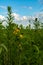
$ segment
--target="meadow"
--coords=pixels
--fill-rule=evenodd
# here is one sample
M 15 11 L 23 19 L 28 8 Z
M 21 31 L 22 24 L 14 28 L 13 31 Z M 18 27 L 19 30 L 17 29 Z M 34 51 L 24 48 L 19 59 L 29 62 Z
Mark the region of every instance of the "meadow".
M 8 13 L 6 21 L 7 23 L 7 25 L 5 26 L 2 25 L 3 21 L 0 21 L 0 65 L 43 65 L 43 24 L 40 24 L 40 23 L 37 18 L 35 18 L 34 23 L 34 29 L 31 28 L 31 24 L 28 25 L 28 27 L 27 25 L 25 29 L 22 24 L 21 26 L 20 24 L 20 26 L 17 24 L 13 23 L 14 19 L 12 15 L 11 16 L 12 12 L 11 8 L 9 5 L 7 8 Z

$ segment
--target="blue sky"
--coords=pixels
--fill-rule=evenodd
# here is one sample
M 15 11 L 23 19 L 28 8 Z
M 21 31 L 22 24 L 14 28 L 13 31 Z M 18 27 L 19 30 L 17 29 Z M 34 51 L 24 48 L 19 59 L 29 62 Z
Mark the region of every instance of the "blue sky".
M 38 12 L 40 12 L 43 7 L 43 5 L 41 5 L 40 1 L 43 1 L 41 0 L 0 0 L 0 14 L 5 15 L 4 12 L 5 14 L 6 10 L 4 7 L 11 6 L 13 11 L 14 12 L 20 14 L 21 16 L 26 15 L 26 16 L 33 15 Z
M 13 14 L 15 21 L 17 24 L 22 24 L 25 25 L 25 26 L 28 25 L 28 22 L 29 20 L 34 20 L 37 17 L 39 18 L 40 17 L 42 22 L 43 21 L 43 0 L 0 0 L 0 19 L 4 19 L 7 14 L 7 6 L 11 6 Z M 21 21 L 20 23 L 19 21 Z M 41 16 L 41 17 L 40 16 Z M 5 23 L 4 23 L 5 24 Z

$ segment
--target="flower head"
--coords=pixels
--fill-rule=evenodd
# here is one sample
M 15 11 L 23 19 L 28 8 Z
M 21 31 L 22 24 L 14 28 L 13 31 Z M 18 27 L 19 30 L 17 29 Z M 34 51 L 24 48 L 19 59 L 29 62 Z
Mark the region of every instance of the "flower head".
M 20 34 L 20 38 L 23 38 L 23 36 L 24 35 Z

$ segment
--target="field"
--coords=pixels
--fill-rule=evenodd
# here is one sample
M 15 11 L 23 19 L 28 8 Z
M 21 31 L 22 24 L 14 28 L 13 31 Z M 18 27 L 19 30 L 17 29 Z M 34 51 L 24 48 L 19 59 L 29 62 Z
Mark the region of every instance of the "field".
M 13 21 L 13 16 L 11 15 L 12 13 L 11 7 L 8 6 L 7 11 L 8 9 L 8 14 L 6 22 L 8 23 L 6 24 L 8 25 L 4 26 L 2 24 L 3 21 L 0 21 L 0 65 L 43 65 L 43 24 L 40 24 L 40 23 L 37 18 L 35 18 L 34 23 L 34 29 L 31 28 L 31 24 L 28 24 L 30 25 L 25 28 L 24 29 L 23 25 L 20 25 L 20 26 L 17 24 L 13 23 L 14 19 Z

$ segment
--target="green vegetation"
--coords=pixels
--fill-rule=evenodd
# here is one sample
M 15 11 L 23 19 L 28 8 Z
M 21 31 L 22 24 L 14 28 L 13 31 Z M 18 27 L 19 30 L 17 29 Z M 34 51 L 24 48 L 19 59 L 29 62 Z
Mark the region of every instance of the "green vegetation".
M 23 25 L 18 26 L 17 24 L 13 23 L 14 19 L 12 15 L 10 14 L 12 14 L 11 7 L 8 6 L 7 11 L 8 9 L 8 14 L 6 22 L 7 22 L 7 24 L 5 28 L 2 24 L 2 22 L 0 22 L 0 65 L 43 65 L 43 25 L 41 24 L 40 26 L 40 23 L 37 18 L 35 19 L 34 24 L 34 29 L 31 29 L 31 25 L 29 24 L 30 25 L 25 28 L 24 29 Z

